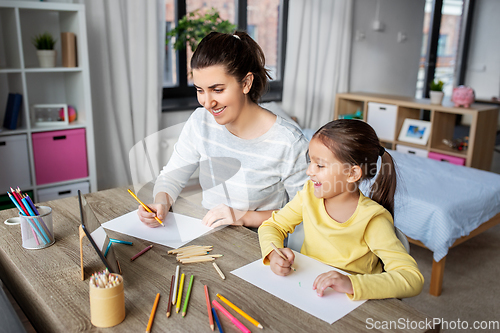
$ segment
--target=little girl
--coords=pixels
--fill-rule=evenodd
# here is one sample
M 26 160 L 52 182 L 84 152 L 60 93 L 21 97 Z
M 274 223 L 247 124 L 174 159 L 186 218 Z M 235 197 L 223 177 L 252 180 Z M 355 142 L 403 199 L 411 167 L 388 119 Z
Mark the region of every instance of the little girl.
M 310 162 L 306 173 L 311 178 L 291 201 L 282 209 L 273 213 L 271 218 L 264 222 L 258 231 L 264 264 L 270 264 L 272 270 L 275 274 L 285 276 L 290 274 L 295 255 L 288 247 L 281 250 L 288 260 L 283 259 L 272 249 L 271 242 L 280 247 L 288 233 L 293 233 L 295 227 L 303 221 L 305 237 L 301 250 L 303 254 L 352 274 L 348 276 L 332 271 L 319 275 L 313 283 L 312 289 L 317 291 L 318 296 L 322 296 L 325 289 L 330 287 L 339 292 L 345 292 L 352 300 L 412 297 L 417 295 L 421 292 L 424 280 L 414 259 L 409 255 L 396 235 L 393 223 L 394 205 L 394 196 L 396 188 L 396 172 L 392 157 L 379 143 L 378 137 L 370 125 L 362 121 L 342 119 L 330 122 L 318 130 L 309 143 L 309 152 Z M 380 172 L 371 188 L 371 199 L 363 195 L 358 187 L 361 181 L 373 178 L 377 173 L 377 159 L 381 157 Z

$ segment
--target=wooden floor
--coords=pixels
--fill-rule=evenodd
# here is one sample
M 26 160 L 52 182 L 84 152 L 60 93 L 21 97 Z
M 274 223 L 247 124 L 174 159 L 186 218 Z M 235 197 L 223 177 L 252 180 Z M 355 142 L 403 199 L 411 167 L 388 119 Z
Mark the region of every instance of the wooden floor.
M 36 333 L 36 330 L 34 329 L 22 310 L 21 309 L 18 305 L 14 298 L 12 296 L 10 292 L 5 287 L 1 281 L 0 280 L 0 284 L 5 293 L 6 294 L 14 309 L 25 329 L 27 333 Z

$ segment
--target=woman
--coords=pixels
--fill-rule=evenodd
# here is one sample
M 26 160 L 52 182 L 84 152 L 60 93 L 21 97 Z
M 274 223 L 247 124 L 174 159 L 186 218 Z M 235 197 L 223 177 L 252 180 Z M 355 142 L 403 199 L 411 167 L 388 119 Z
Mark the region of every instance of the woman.
M 153 192 L 155 203 L 148 206 L 156 213 L 149 213 L 140 206 L 138 213 L 142 222 L 151 227 L 160 226 L 154 217 L 164 220 L 169 209 L 194 171 L 200 166 L 200 181 L 203 191 L 202 205 L 209 210 L 203 220 L 204 225 L 213 227 L 228 224 L 256 227 L 271 216 L 272 211 L 280 208 L 300 190 L 305 181 L 307 141 L 295 125 L 264 109 L 257 104 L 270 78 L 265 66 L 264 53 L 257 43 L 245 32 L 237 32 L 233 35 L 212 32 L 201 41 L 193 55 L 191 62 L 193 80 L 199 102 L 203 107 L 196 110 L 185 124 L 170 160 L 157 179 Z

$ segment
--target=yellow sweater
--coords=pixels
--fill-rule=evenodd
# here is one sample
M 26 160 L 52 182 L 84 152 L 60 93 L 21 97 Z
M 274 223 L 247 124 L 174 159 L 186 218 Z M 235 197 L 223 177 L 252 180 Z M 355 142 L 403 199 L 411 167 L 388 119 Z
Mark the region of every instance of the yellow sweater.
M 314 186 L 309 180 L 292 200 L 282 209 L 273 213 L 271 218 L 264 222 L 258 230 L 261 249 L 264 258 L 272 251 L 271 242 L 282 245 L 284 239 L 288 233 L 293 233 L 295 227 L 303 221 L 305 237 L 301 250 L 303 254 L 352 274 L 349 277 L 352 283 L 354 294 L 349 296 L 352 300 L 412 297 L 418 295 L 422 289 L 424 280 L 415 261 L 406 251 L 404 247 L 395 234 L 392 216 L 385 208 L 369 198 L 365 197 L 361 192 L 357 208 L 351 217 L 345 223 L 339 223 L 330 217 L 326 211 L 323 200 L 314 196 Z M 264 259 L 264 264 L 269 265 L 269 259 Z

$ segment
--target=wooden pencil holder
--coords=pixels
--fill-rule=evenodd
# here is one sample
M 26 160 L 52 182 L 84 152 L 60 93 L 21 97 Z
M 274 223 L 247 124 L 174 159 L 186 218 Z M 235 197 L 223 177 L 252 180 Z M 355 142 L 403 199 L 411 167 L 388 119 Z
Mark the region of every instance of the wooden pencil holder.
M 115 326 L 123 321 L 125 317 L 125 304 L 123 280 L 122 276 L 117 274 L 113 274 L 119 278 L 120 283 L 113 287 L 109 288 L 98 288 L 89 283 L 90 289 L 89 293 L 90 299 L 90 307 L 91 321 L 94 326 L 103 328 Z

